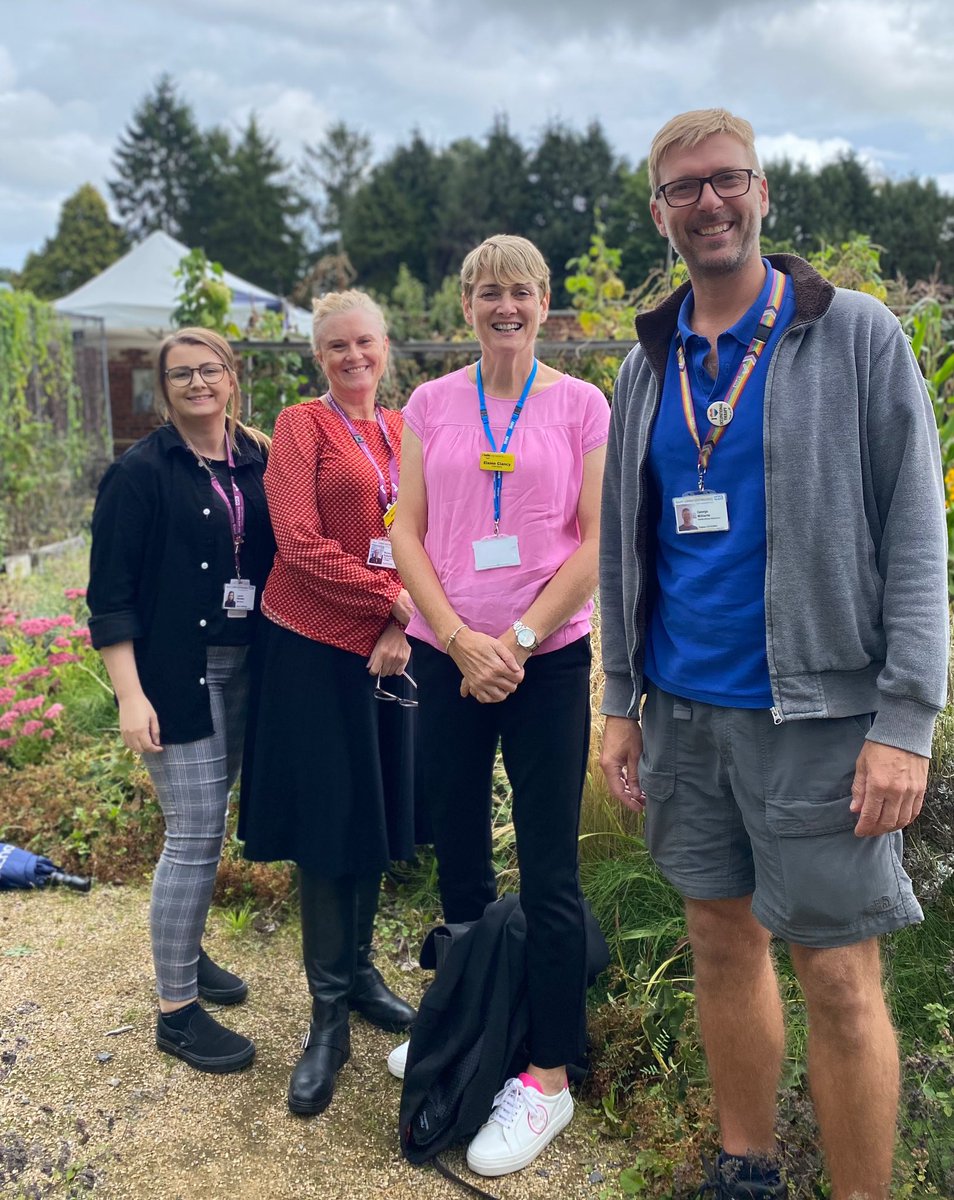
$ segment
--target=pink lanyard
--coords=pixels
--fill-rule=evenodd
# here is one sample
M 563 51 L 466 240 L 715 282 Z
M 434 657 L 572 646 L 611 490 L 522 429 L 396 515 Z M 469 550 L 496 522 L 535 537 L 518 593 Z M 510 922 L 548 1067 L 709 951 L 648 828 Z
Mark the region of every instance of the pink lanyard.
M 348 416 L 329 392 L 330 406 L 343 422 L 350 433 L 355 443 L 370 463 L 378 478 L 378 495 L 382 512 L 386 512 L 390 504 L 397 500 L 398 488 L 398 475 L 395 454 L 379 409 L 375 407 L 375 418 L 386 444 L 389 456 L 388 468 L 390 487 L 390 495 L 382 472 L 364 439 Z
M 225 490 L 212 469 L 205 460 L 201 459 L 209 473 L 212 487 L 224 502 L 228 513 L 233 546 L 236 579 L 241 578 L 240 565 L 240 548 L 244 540 L 245 516 L 245 505 L 244 498 L 235 481 L 234 474 L 235 463 L 230 440 L 226 435 L 226 450 L 232 496 L 231 503 Z

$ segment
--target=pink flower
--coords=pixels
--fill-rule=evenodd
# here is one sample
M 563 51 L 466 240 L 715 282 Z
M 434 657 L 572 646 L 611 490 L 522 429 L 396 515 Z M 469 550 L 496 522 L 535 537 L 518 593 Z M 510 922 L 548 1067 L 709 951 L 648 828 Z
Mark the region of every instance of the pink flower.
M 38 666 L 30 669 L 26 674 L 26 679 L 46 678 L 50 673 L 50 668 L 47 666 Z
M 55 730 L 51 728 L 45 728 L 40 733 L 40 737 L 46 740 L 52 739 L 55 735 Z
M 72 636 L 83 640 L 84 641 L 89 642 L 91 637 L 89 629 L 86 627 L 77 627 L 72 632 Z
M 20 731 L 23 736 L 30 736 L 40 732 L 44 729 L 42 722 L 38 720 L 30 720 L 25 723 Z
M 49 655 L 48 662 L 52 665 L 62 665 L 68 663 L 72 663 L 81 661 L 81 656 L 74 653 L 53 653 Z
M 4 654 L 0 656 L 0 667 L 6 667 L 12 665 L 16 662 L 16 656 L 12 654 Z
M 64 705 L 61 703 L 54 703 L 44 712 L 43 716 L 45 720 L 55 720 L 61 715 L 64 710 Z
M 3 739 L 0 739 L 0 750 L 6 750 L 15 745 L 16 738 L 7 738 Z
M 18 719 L 19 714 L 13 710 L 9 710 L 0 715 L 0 730 L 5 731 L 11 729 Z
M 0 618 L 0 626 L 7 627 L 16 624 L 18 618 L 16 613 L 10 612 L 4 614 L 2 618 Z
M 38 637 L 44 635 L 53 627 L 53 623 L 47 618 L 30 618 L 23 620 L 20 624 L 20 632 L 27 637 Z
M 15 689 L 12 687 L 4 687 L 0 689 L 0 704 L 9 704 L 15 699 L 16 693 Z
M 69 614 L 62 614 L 50 621 L 50 628 L 57 627 L 69 628 L 75 624 L 74 618 Z
M 71 649 L 72 644 L 71 640 L 66 636 L 60 635 L 53 639 L 52 645 L 61 649 Z
M 43 706 L 46 702 L 46 697 L 42 695 L 38 695 L 19 702 L 22 707 L 22 712 L 28 712 L 35 711 Z
M 64 596 L 68 599 L 78 599 L 85 598 L 86 594 L 86 588 L 68 588 L 64 590 Z

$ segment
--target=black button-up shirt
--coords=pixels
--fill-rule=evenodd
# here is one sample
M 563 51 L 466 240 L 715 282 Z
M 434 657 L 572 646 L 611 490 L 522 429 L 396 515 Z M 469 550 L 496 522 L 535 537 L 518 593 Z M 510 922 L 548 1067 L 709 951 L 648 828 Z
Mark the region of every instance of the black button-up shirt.
M 92 521 L 91 577 L 87 596 L 92 644 L 97 648 L 132 640 L 142 688 L 157 712 L 163 742 L 189 742 L 211 735 L 213 727 L 206 675 L 206 647 L 210 644 L 238 644 L 250 638 L 275 549 L 263 484 L 265 458 L 259 445 L 239 432 L 235 454 L 235 480 L 245 499 L 245 540 L 241 548 L 241 575 L 256 586 L 255 613 L 243 620 L 228 619 L 222 610 L 224 585 L 235 576 L 231 532 L 226 504 L 212 487 L 209 474 L 169 423 L 140 440 L 107 470 L 100 484 Z

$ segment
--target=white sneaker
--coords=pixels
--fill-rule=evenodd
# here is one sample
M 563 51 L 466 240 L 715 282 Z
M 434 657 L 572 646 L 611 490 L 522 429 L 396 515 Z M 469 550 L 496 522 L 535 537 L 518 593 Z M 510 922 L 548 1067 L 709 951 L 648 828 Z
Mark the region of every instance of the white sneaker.
M 555 1096 L 544 1095 L 533 1076 L 523 1073 L 517 1078 L 510 1078 L 495 1098 L 490 1118 L 481 1128 L 468 1147 L 466 1158 L 469 1169 L 482 1176 L 498 1176 L 522 1169 L 532 1162 L 542 1151 L 569 1123 L 573 1116 L 574 1104 L 567 1087 Z
M 406 1066 L 409 1044 L 409 1039 L 405 1041 L 393 1049 L 388 1056 L 387 1061 L 387 1067 L 389 1072 L 398 1079 L 403 1079 L 405 1075 Z

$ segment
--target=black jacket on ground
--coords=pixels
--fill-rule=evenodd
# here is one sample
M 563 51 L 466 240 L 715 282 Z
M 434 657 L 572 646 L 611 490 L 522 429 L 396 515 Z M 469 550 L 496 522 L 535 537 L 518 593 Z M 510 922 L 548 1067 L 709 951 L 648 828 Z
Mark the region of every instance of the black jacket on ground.
M 205 685 L 206 647 L 210 644 L 240 644 L 249 641 L 275 549 L 263 484 L 265 458 L 258 444 L 239 431 L 235 453 L 235 480 L 245 499 L 245 541 L 241 551 L 241 574 L 257 587 L 256 612 L 241 620 L 228 620 L 223 613 L 223 587 L 234 575 L 230 525 L 225 503 L 212 488 L 209 475 L 170 423 L 141 439 L 108 468 L 101 482 L 92 519 L 91 577 L 87 596 L 91 640 L 96 649 L 132 640 L 142 688 L 157 712 L 163 743 L 196 741 L 213 733 L 209 693 Z
M 509 894 L 488 905 L 481 919 L 467 926 L 441 927 L 430 934 L 421 952 L 422 966 L 434 965 L 436 951 L 438 974 L 424 996 L 412 1029 L 399 1114 L 400 1141 L 405 1157 L 416 1165 L 427 1161 L 453 1143 L 472 1137 L 489 1116 L 494 1097 L 507 1078 L 520 1072 L 526 1064 L 529 1011 L 526 981 L 526 920 L 516 895 Z M 584 901 L 588 979 L 590 984 L 609 963 L 609 951 L 598 925 Z M 441 957 L 437 944 L 443 933 L 451 945 Z

